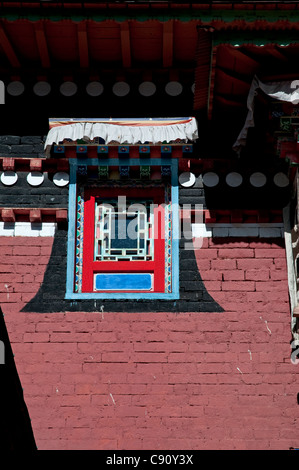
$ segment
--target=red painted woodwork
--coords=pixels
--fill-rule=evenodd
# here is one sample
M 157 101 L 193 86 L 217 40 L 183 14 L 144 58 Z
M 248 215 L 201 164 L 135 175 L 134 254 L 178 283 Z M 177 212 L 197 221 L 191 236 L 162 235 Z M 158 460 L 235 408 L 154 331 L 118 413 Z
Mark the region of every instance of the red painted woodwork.
M 39 209 L 31 209 L 29 215 L 29 219 L 31 223 L 37 222 L 41 222 L 42 218 L 41 210 Z
M 84 218 L 83 251 L 83 263 L 82 292 L 86 293 L 93 292 L 93 281 L 95 273 L 104 272 L 113 272 L 117 273 L 124 272 L 145 272 L 154 274 L 154 287 L 153 292 L 164 292 L 164 272 L 165 244 L 164 237 L 165 233 L 164 226 L 164 207 L 162 203 L 164 202 L 164 192 L 163 188 L 153 188 L 142 191 L 130 188 L 121 190 L 117 189 L 90 189 L 85 191 Z M 143 200 L 146 198 L 152 200 L 157 207 L 154 208 L 154 224 L 155 230 L 154 239 L 154 260 L 150 261 L 94 261 L 95 205 L 95 197 L 101 197 L 104 199 L 118 197 L 120 195 L 138 200 L 139 198 Z M 119 291 L 109 291 L 110 293 Z M 143 291 L 138 290 L 139 293 Z
M 14 171 L 15 169 L 15 161 L 14 159 L 9 157 L 5 157 L 4 159 L 3 157 L 3 163 L 2 165 L 3 171 Z
M 12 209 L 2 209 L 1 214 L 2 220 L 5 222 L 15 222 L 15 217 L 14 210 Z
M 43 161 L 40 159 L 30 159 L 30 170 L 33 171 L 37 171 L 41 172 L 42 171 L 42 167 Z
M 42 67 L 47 69 L 50 68 L 51 64 L 49 53 L 47 40 L 46 35 L 44 28 L 44 26 L 42 22 L 37 22 L 34 26 L 35 35 L 36 39 L 36 43 L 38 50 Z
M 60 209 L 62 210 L 56 210 L 56 221 L 59 222 L 66 222 L 67 220 L 67 215 L 68 211 L 64 209 Z
M 0 43 L 1 47 L 10 63 L 11 66 L 15 68 L 20 68 L 21 66 L 20 62 L 16 54 L 11 42 L 2 25 L 0 27 Z
M 77 29 L 78 41 L 78 47 L 80 63 L 80 67 L 85 68 L 89 67 L 89 62 L 88 41 L 86 25 L 86 22 L 82 22 L 84 23 L 78 23 Z

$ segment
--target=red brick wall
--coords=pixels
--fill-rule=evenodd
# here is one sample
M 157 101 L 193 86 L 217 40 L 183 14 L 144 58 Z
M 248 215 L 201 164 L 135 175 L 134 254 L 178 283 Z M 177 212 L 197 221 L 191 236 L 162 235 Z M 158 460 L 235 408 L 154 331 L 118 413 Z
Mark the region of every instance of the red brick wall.
M 297 366 L 290 362 L 290 320 L 285 252 L 281 241 L 257 240 L 205 240 L 204 247 L 196 252 L 199 269 L 209 293 L 226 310 L 221 313 L 58 313 L 54 314 L 22 313 L 21 309 L 37 292 L 51 252 L 52 238 L 15 238 L 3 237 L 0 249 L 0 298 L 36 440 L 39 449 L 283 449 L 299 445 L 297 424 L 299 418 Z

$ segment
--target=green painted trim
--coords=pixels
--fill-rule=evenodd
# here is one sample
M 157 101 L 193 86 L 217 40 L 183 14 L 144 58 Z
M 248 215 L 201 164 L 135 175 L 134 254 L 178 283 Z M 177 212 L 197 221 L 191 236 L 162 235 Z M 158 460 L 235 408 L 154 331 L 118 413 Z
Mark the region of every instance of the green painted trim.
M 221 21 L 230 23 L 236 21 L 245 21 L 250 23 L 258 21 L 266 21 L 273 24 L 277 21 L 286 21 L 290 23 L 294 23 L 299 22 L 299 10 L 259 10 L 255 11 L 249 10 L 200 10 L 196 9 L 176 10 L 152 10 L 147 12 L 135 10 L 131 12 L 122 13 L 111 10 L 106 10 L 102 12 L 91 11 L 90 13 L 78 14 L 78 10 L 59 13 L 42 11 L 37 13 L 27 12 L 23 12 L 18 14 L 13 10 L 1 12 L 1 19 L 5 19 L 9 21 L 15 21 L 21 19 L 26 19 L 33 22 L 43 19 L 48 19 L 52 21 L 70 20 L 75 22 L 79 22 L 87 19 L 99 22 L 110 20 L 118 22 L 126 21 L 130 19 L 142 22 L 150 20 L 157 20 L 163 22 L 173 19 L 179 20 L 183 22 L 188 22 L 194 20 L 206 23 L 210 23 L 214 21 Z
M 168 11 L 161 15 L 161 9 L 156 12 L 153 10 L 147 14 L 136 12 L 133 16 L 117 13 L 112 11 L 104 13 L 87 16 L 79 15 L 77 10 L 75 14 L 67 12 L 57 14 L 51 12 L 46 16 L 42 14 L 35 14 L 21 15 L 5 13 L 1 13 L 1 18 L 11 21 L 26 20 L 33 22 L 43 19 L 55 22 L 62 21 L 66 21 L 79 22 L 87 19 L 96 22 L 102 22 L 109 21 L 122 22 L 130 19 L 141 22 L 152 20 L 157 20 L 161 22 L 165 22 L 171 19 L 176 19 L 184 22 L 193 21 L 199 21 L 205 23 L 213 23 L 213 21 L 221 21 L 231 23 L 240 20 L 248 22 L 261 21 L 266 21 L 270 23 L 277 21 L 287 21 L 290 23 L 299 23 L 299 10 L 295 11 L 221 11 L 214 12 L 202 10 L 174 11 Z M 256 31 L 246 30 L 246 25 L 242 31 L 237 30 L 235 31 L 219 30 L 214 32 L 213 42 L 213 46 L 217 46 L 223 44 L 229 44 L 234 46 L 250 44 L 260 46 L 270 44 L 275 44 L 285 46 L 299 43 L 299 39 L 295 33 L 290 30 L 266 30 L 260 31 L 257 24 Z
M 250 32 L 244 31 L 241 34 L 239 31 L 233 32 L 221 31 L 219 32 L 215 31 L 213 39 L 213 46 L 224 44 L 228 44 L 236 46 L 250 44 L 260 46 L 270 44 L 275 44 L 279 45 L 286 46 L 290 44 L 295 44 L 299 43 L 299 37 L 289 31 L 268 31 L 260 32 L 262 31 Z

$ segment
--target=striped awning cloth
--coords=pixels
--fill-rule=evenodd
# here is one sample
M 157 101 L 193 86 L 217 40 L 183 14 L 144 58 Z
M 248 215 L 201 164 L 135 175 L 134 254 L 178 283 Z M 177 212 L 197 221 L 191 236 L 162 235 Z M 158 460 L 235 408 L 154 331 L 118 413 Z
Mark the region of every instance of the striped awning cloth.
M 133 119 L 107 119 L 85 118 L 53 118 L 49 119 L 49 129 L 45 144 L 45 149 L 49 150 L 53 144 L 62 144 L 65 142 L 75 142 L 79 140 L 83 140 L 87 143 L 93 142 L 95 138 L 101 138 L 103 143 L 107 144 L 112 143 L 126 144 L 131 145 L 148 143 L 152 144 L 169 143 L 179 141 L 184 142 L 193 141 L 198 138 L 198 129 L 195 117 L 185 117 L 183 118 L 155 118 Z

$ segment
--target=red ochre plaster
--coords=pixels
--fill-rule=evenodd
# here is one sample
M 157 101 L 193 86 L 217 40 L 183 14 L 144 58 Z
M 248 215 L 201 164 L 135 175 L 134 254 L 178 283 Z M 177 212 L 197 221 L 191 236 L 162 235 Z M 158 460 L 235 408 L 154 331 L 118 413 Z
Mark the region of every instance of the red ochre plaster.
M 206 239 L 202 248 L 195 252 L 199 270 L 208 291 L 226 311 L 219 313 L 82 313 L 72 312 L 48 314 L 21 312 L 22 307 L 37 293 L 51 253 L 53 238 L 2 237 L 0 247 L 0 299 L 38 449 L 193 449 L 286 449 L 299 446 L 297 425 L 299 414 L 297 395 L 299 391 L 298 366 L 290 361 L 291 347 L 290 315 L 285 252 L 282 241 Z

